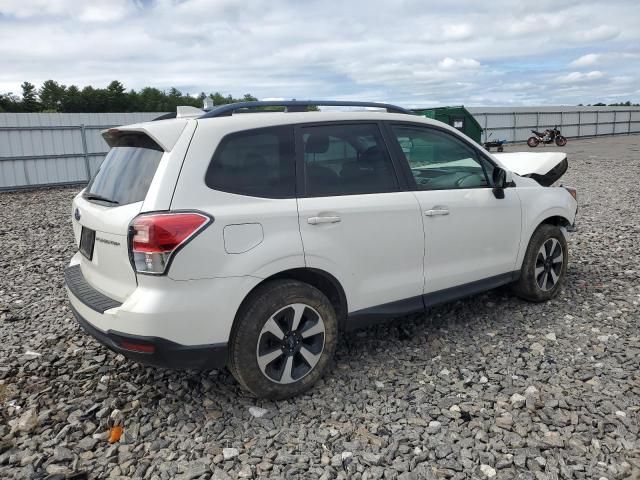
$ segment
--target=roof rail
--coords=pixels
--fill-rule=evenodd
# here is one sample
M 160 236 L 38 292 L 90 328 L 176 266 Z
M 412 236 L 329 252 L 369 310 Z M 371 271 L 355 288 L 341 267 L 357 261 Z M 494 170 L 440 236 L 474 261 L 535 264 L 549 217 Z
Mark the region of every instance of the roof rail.
M 344 106 L 369 107 L 385 109 L 389 113 L 413 114 L 413 112 L 398 106 L 382 103 L 355 101 L 310 100 L 293 100 L 277 101 L 254 101 L 233 103 L 219 106 L 199 117 L 200 118 L 211 118 L 232 115 L 235 111 L 248 109 L 248 110 L 271 106 L 284 107 L 286 112 L 306 112 L 310 106 Z

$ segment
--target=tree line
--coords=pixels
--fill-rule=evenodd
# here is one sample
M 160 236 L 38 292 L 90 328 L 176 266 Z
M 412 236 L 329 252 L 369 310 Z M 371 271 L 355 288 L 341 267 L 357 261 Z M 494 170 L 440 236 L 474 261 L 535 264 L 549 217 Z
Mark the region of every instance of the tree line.
M 81 89 L 75 85 L 65 86 L 53 80 L 46 80 L 39 89 L 31 83 L 25 81 L 21 86 L 21 97 L 13 93 L 0 93 L 0 112 L 62 112 L 67 113 L 90 112 L 174 112 L 177 106 L 186 105 L 201 108 L 206 97 L 212 98 L 214 105 L 219 105 L 243 101 L 254 101 L 258 99 L 249 93 L 238 99 L 218 92 L 210 93 L 200 92 L 196 97 L 172 87 L 167 91 L 152 87 L 145 87 L 138 91 L 131 89 L 127 91 L 121 82 L 114 80 L 105 88 L 96 88 L 88 85 Z M 608 104 L 610 106 L 637 106 L 638 104 L 628 101 Z M 605 103 L 599 102 L 588 106 L 607 106 Z
M 28 81 L 21 84 L 21 96 L 11 93 L 0 94 L 0 112 L 62 112 L 67 113 L 90 112 L 170 112 L 175 111 L 177 106 L 187 105 L 202 108 L 204 98 L 212 97 L 214 105 L 219 105 L 242 101 L 254 101 L 258 98 L 246 93 L 242 98 L 234 98 L 230 95 L 223 95 L 218 92 L 207 94 L 203 92 L 196 96 L 186 94 L 175 88 L 171 88 L 167 91 L 151 87 L 145 87 L 138 91 L 132 89 L 127 91 L 121 82 L 114 80 L 105 88 L 96 88 L 92 86 L 87 86 L 81 89 L 75 85 L 65 86 L 53 80 L 46 80 L 39 89 Z
M 631 101 L 625 101 L 627 102 L 622 102 L 606 104 L 601 102 L 592 104 L 588 104 L 587 106 L 640 106 L 640 104 L 636 103 L 632 103 Z M 578 106 L 584 106 L 581 102 Z

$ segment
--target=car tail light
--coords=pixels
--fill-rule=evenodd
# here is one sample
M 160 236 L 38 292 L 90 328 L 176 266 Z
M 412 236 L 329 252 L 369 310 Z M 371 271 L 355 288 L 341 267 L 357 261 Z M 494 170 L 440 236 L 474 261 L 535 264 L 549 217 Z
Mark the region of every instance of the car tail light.
M 130 227 L 130 236 L 129 245 L 132 264 L 137 273 L 161 275 L 166 273 L 173 255 L 208 225 L 212 222 L 212 218 L 204 214 L 196 212 L 172 212 L 170 213 L 153 213 L 140 215 L 133 220 Z

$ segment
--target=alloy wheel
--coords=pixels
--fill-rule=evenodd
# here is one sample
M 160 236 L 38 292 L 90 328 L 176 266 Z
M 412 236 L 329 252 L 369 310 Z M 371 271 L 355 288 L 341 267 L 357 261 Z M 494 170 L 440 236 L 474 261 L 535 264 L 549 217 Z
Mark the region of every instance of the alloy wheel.
M 544 242 L 540 248 L 536 258 L 535 269 L 534 273 L 537 285 L 542 291 L 548 291 L 554 288 L 559 281 L 563 266 L 564 258 L 562 246 L 556 238 L 550 238 Z
M 325 335 L 325 327 L 323 319 L 317 311 L 308 305 L 301 303 L 297 303 L 288 305 L 274 313 L 265 323 L 259 335 L 256 352 L 258 365 L 262 373 L 270 380 L 276 383 L 285 384 L 294 383 L 310 373 L 320 360 L 324 349 Z

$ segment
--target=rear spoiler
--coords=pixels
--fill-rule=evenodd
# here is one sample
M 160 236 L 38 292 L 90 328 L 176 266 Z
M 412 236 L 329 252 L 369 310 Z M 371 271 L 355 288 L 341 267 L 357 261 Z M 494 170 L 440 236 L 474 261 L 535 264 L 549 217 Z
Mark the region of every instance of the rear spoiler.
M 129 132 L 141 133 L 147 135 L 165 151 L 171 151 L 188 123 L 186 119 L 176 119 L 163 122 L 148 122 L 112 128 L 101 131 L 102 136 L 111 148 L 113 145 L 113 140 L 119 135 Z

